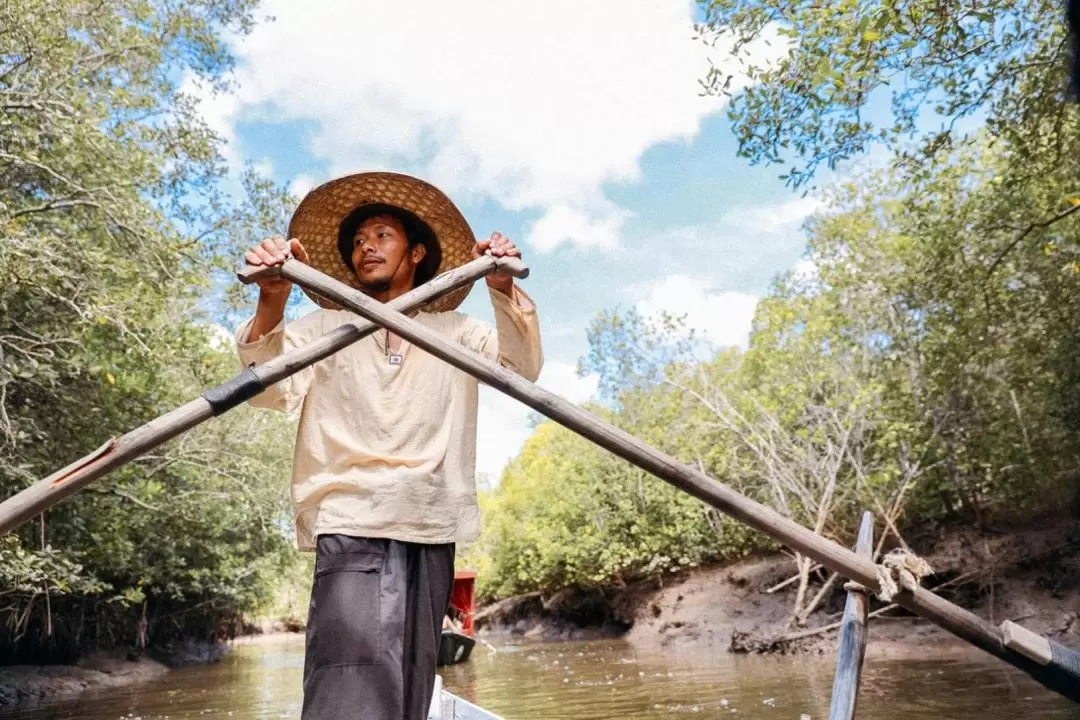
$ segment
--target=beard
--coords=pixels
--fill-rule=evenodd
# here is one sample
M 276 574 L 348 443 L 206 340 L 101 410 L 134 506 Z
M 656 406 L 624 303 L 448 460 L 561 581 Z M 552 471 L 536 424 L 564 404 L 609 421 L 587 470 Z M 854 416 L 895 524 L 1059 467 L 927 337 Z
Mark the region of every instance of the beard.
M 389 291 L 391 283 L 389 279 L 383 279 L 379 280 L 374 280 L 367 282 L 359 281 L 360 288 L 367 294 L 375 294 Z

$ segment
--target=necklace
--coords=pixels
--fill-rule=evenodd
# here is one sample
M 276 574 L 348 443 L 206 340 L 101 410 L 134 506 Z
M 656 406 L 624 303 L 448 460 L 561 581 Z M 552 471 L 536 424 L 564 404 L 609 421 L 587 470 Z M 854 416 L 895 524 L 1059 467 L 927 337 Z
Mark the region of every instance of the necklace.
M 389 331 L 388 328 L 385 332 L 385 339 L 384 354 L 387 358 L 389 364 L 393 366 L 400 366 L 403 362 L 403 356 L 399 353 L 392 353 L 390 350 L 390 344 Z

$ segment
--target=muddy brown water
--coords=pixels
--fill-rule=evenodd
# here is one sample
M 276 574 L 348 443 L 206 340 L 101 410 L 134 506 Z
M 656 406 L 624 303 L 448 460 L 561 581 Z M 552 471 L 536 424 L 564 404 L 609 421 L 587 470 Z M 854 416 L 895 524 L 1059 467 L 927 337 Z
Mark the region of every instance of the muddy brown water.
M 494 653 L 478 645 L 470 662 L 441 670 L 448 689 L 511 720 L 520 719 L 747 718 L 798 720 L 805 714 L 816 720 L 826 719 L 833 672 L 831 657 L 749 657 L 674 648 L 643 651 L 618 640 L 547 644 L 506 642 Z M 299 718 L 303 648 L 299 638 L 287 638 L 237 647 L 215 666 L 177 670 L 154 682 L 121 689 L 87 692 L 76 700 L 0 712 L 2 720 L 184 720 L 226 718 L 261 720 Z M 858 717 L 879 720 L 926 720 L 933 717 L 969 720 L 1080 719 L 1080 707 L 1052 694 L 994 659 L 935 660 L 930 646 L 920 660 L 867 660 Z

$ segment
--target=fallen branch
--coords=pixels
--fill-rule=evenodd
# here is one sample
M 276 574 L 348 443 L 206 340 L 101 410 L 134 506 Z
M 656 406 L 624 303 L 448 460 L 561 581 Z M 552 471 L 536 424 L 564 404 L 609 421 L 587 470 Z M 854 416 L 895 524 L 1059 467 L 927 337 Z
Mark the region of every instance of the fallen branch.
M 842 626 L 842 620 L 825 626 L 786 635 L 777 638 L 772 644 L 779 645 L 819 635 L 838 629 Z M 934 592 L 985 573 L 985 568 L 963 574 L 929 589 Z M 896 603 L 891 603 L 868 614 L 868 618 L 874 618 L 901 606 Z
M 768 594 L 771 594 L 786 587 L 800 579 L 802 573 L 798 573 L 793 576 L 783 581 L 772 587 L 764 591 Z M 815 562 L 810 568 L 809 572 L 813 572 L 821 568 L 823 566 Z
M 817 608 L 826 597 L 840 577 L 838 573 L 833 573 L 821 587 L 818 592 L 806 606 L 797 616 L 797 621 L 800 626 L 804 626 L 808 618 Z

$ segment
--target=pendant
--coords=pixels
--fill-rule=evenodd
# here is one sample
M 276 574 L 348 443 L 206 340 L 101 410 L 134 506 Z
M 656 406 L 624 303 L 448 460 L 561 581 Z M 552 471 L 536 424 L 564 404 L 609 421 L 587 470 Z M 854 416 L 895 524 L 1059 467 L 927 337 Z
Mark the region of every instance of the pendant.
M 403 356 L 397 353 L 393 353 L 388 356 L 388 361 L 390 365 L 401 365 L 403 360 Z

